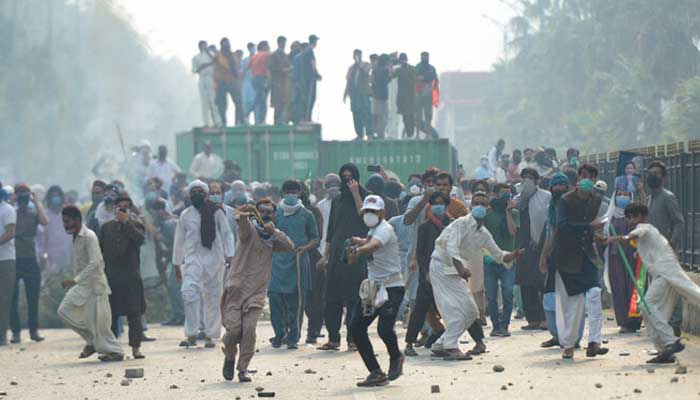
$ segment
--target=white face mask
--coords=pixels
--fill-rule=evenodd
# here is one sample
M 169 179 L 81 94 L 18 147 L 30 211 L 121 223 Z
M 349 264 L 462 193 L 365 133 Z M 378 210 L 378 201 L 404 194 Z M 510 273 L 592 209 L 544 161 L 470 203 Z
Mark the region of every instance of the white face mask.
M 376 226 L 379 222 L 379 218 L 376 214 L 367 212 L 363 214 L 363 220 L 367 227 L 372 228 Z

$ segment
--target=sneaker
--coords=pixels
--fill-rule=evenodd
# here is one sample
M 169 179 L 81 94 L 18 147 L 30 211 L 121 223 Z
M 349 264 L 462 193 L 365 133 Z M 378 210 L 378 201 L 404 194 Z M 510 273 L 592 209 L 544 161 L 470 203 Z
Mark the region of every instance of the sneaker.
M 356 383 L 358 387 L 373 387 L 384 386 L 388 384 L 389 380 L 386 374 L 379 369 L 370 373 L 364 381 Z
M 407 344 L 405 349 L 404 351 L 404 355 L 410 357 L 414 357 L 419 355 L 411 344 Z
M 224 362 L 222 369 L 222 374 L 224 379 L 228 381 L 232 381 L 234 377 L 235 361 L 230 361 L 232 360 L 225 359 Z
M 403 374 L 403 367 L 405 360 L 405 356 L 401 356 L 390 360 L 390 366 L 388 374 L 388 378 L 391 382 L 397 379 Z
M 270 342 L 273 348 L 280 348 L 282 345 L 282 341 L 283 340 L 272 337 L 274 338 L 269 339 Z

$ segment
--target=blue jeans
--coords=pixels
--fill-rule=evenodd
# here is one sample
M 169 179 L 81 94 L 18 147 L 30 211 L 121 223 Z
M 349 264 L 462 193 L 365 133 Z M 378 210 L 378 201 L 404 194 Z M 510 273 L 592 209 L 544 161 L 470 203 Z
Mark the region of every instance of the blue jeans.
M 252 83 L 255 91 L 254 114 L 255 124 L 264 124 L 266 119 L 267 107 L 267 99 L 269 90 L 268 86 L 267 77 L 259 75 L 254 77 Z
M 495 329 L 506 328 L 509 326 L 513 305 L 513 287 L 515 279 L 515 270 L 506 268 L 503 264 L 492 263 L 484 265 L 484 284 L 488 301 L 487 307 L 493 325 Z M 499 314 L 498 297 L 499 280 L 502 294 L 503 312 Z

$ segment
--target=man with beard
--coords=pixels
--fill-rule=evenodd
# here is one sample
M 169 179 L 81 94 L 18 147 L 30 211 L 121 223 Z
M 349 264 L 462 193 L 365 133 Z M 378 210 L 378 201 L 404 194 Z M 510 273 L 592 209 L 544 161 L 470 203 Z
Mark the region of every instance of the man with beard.
M 266 198 L 258 201 L 257 205 L 243 205 L 237 210 L 238 249 L 232 260 L 221 303 L 222 322 L 226 330 L 223 340 L 225 359 L 222 371 L 224 379 L 233 380 L 236 356 L 240 355 L 237 367 L 239 382 L 250 382 L 251 378 L 247 374 L 247 368 L 255 352 L 256 330 L 257 321 L 265 304 L 265 297 L 272 267 L 272 257 L 274 252 L 287 252 L 293 250 L 294 245 L 284 233 L 274 227 L 274 218 L 276 207 L 272 201 Z M 253 217 L 257 211 L 261 217 L 262 222 Z
M 340 328 L 344 307 L 346 311 L 345 323 L 348 328 L 352 319 L 354 306 L 359 300 L 358 292 L 361 283 L 367 276 L 366 263 L 361 260 L 350 264 L 344 261 L 345 241 L 353 237 L 365 237 L 367 233 L 367 228 L 360 215 L 363 200 L 367 195 L 366 190 L 359 185 L 360 173 L 354 164 L 349 163 L 342 166 L 339 172 L 341 180 L 341 195 L 332 202 L 326 238 L 327 245 L 324 256 L 319 262 L 320 268 L 326 270 L 326 307 L 325 316 L 326 328 L 329 335 L 328 342 L 318 349 L 323 350 L 339 350 L 340 344 Z M 352 337 L 348 334 L 348 350 L 354 351 L 356 347 Z
M 589 164 L 583 164 L 578 171 L 579 181 L 576 189 L 563 195 L 558 204 L 556 229 L 554 233 L 552 261 L 556 269 L 555 280 L 557 330 L 560 344 L 564 349 L 562 357 L 566 359 L 573 359 L 576 340 L 584 312 L 588 315 L 589 325 L 589 342 L 585 356 L 592 357 L 606 354 L 609 350 L 601 346 L 602 314 L 601 289 L 597 264 L 601 263 L 594 245 L 594 233 L 602 228 L 604 224 L 599 218 L 606 212 L 601 206 L 601 198 L 592 192 L 594 182 L 598 174 L 597 168 Z
M 116 201 L 115 219 L 104 224 L 100 230 L 98 237 L 105 265 L 105 273 L 112 292 L 109 297 L 112 314 L 112 330 L 116 337 L 118 329 L 118 320 L 120 316 L 126 316 L 129 326 L 129 344 L 132 348 L 132 354 L 135 359 L 145 358 L 140 351 L 143 334 L 141 317 L 145 312 L 145 297 L 143 283 L 140 272 L 140 249 L 145 239 L 145 228 L 141 219 L 130 211 L 133 205 L 131 199 L 123 193 Z
M 185 312 L 185 331 L 186 339 L 179 344 L 183 347 L 195 346 L 197 331 L 203 318 L 205 327 L 205 348 L 216 347 L 211 339 L 220 337 L 221 325 L 221 317 L 219 306 L 223 285 L 225 264 L 230 262 L 234 252 L 233 236 L 223 210 L 217 205 L 207 199 L 208 186 L 200 180 L 195 180 L 187 187 L 192 205 L 182 212 L 176 228 L 173 250 L 173 259 L 179 280 L 182 284 L 182 293 Z M 200 313 L 202 301 L 204 305 L 204 316 Z

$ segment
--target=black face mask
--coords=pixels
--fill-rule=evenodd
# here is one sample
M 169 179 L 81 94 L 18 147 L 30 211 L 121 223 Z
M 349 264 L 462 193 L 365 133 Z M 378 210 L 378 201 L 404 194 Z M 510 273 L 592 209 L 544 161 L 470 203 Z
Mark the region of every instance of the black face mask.
M 107 196 L 104 198 L 104 202 L 106 205 L 110 205 L 110 206 L 114 204 L 116 200 L 117 199 L 111 196 Z
M 18 194 L 17 199 L 17 201 L 20 206 L 27 206 L 30 200 L 30 195 L 27 193 L 21 193 L 23 194 Z
M 492 208 L 493 208 L 500 211 L 501 210 L 505 209 L 507 205 L 507 199 L 503 198 L 495 198 L 490 201 Z
M 653 174 L 651 174 L 647 176 L 646 181 L 649 187 L 653 189 L 656 189 L 662 186 L 662 180 L 660 176 Z
M 204 205 L 205 201 L 205 195 L 200 193 L 190 194 L 190 198 L 192 205 L 196 208 L 200 208 Z
M 566 192 L 564 191 L 552 191 L 551 193 L 554 200 L 556 201 L 560 199 Z

